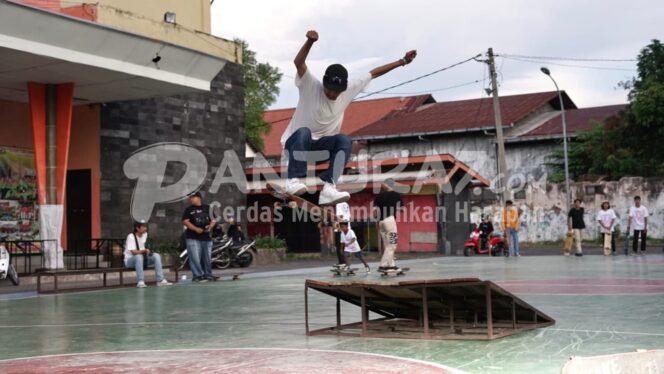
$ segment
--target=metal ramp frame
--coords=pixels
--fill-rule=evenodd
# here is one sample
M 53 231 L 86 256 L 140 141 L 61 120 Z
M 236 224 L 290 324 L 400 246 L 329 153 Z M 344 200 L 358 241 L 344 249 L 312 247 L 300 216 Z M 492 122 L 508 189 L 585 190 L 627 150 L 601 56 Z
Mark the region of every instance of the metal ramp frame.
M 474 278 L 442 279 L 394 281 L 390 282 L 366 280 L 350 281 L 336 281 L 305 280 L 305 315 L 306 335 L 311 336 L 322 335 L 359 336 L 364 337 L 457 340 L 491 340 L 530 330 L 555 324 L 555 320 L 494 283 Z M 336 298 L 336 326 L 315 330 L 309 330 L 309 308 L 308 295 L 309 289 L 315 290 Z M 361 309 L 361 321 L 348 324 L 341 324 L 341 300 L 357 306 Z M 369 311 L 382 317 L 369 320 Z

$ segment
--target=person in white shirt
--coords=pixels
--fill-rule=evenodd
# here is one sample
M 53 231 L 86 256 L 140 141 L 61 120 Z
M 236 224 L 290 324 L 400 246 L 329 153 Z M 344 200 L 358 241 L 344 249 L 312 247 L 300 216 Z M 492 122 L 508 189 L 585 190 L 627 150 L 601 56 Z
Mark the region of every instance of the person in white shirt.
M 319 197 L 319 205 L 330 205 L 346 201 L 350 198 L 349 193 L 337 191 L 335 185 L 351 155 L 352 142 L 349 136 L 340 133 L 345 110 L 355 97 L 365 89 L 372 80 L 400 66 L 404 66 L 413 61 L 417 54 L 415 50 L 407 52 L 404 57 L 394 62 L 375 68 L 358 79 L 348 81 L 348 71 L 340 64 L 333 64 L 326 69 L 322 84 L 307 68 L 306 59 L 311 48 L 319 37 L 316 31 L 311 30 L 306 33 L 306 41 L 299 51 L 294 60 L 297 71 L 295 83 L 299 91 L 299 101 L 289 124 L 280 139 L 288 158 L 288 180 L 285 186 L 285 191 L 296 196 L 307 192 L 307 186 L 299 180 L 307 175 L 307 159 L 318 155 L 317 161 L 329 160 L 329 167 L 319 175 L 324 185 Z M 323 154 L 314 154 L 317 150 Z
M 597 214 L 597 220 L 600 226 L 602 235 L 602 243 L 606 234 L 612 234 L 614 230 L 617 217 L 613 209 L 611 209 L 609 201 L 604 201 L 601 206 L 601 210 Z M 615 238 L 614 234 L 611 237 L 611 254 L 616 256 Z
M 144 281 L 144 261 L 147 261 L 148 266 L 154 265 L 157 282 L 157 286 L 166 286 L 172 284 L 164 278 L 161 260 L 159 253 L 155 253 L 145 247 L 147 239 L 147 223 L 143 221 L 134 222 L 134 231 L 127 236 L 125 246 L 124 257 L 125 267 L 135 269 L 137 277 L 137 288 L 143 288 L 147 287 Z
M 349 203 L 344 202 L 336 204 L 335 210 L 335 214 L 337 218 L 338 222 L 347 222 L 350 229 L 351 214 L 350 209 Z M 335 244 L 337 257 L 339 266 L 345 264 L 345 259 L 343 251 L 341 247 L 341 232 L 338 223 L 335 228 Z
M 365 267 L 367 274 L 370 273 L 370 268 L 364 259 L 355 234 L 353 230 L 349 228 L 348 222 L 340 222 L 341 236 L 341 241 L 344 246 L 344 251 L 345 269 L 348 270 L 351 268 L 350 257 L 354 254 L 358 257 Z
M 631 207 L 629 211 L 628 230 L 633 227 L 633 250 L 634 254 L 639 254 L 643 255 L 646 249 L 647 226 L 648 222 L 648 210 L 645 206 L 641 205 L 641 200 L 640 196 L 634 196 L 634 206 Z M 639 237 L 641 238 L 640 252 L 637 250 Z

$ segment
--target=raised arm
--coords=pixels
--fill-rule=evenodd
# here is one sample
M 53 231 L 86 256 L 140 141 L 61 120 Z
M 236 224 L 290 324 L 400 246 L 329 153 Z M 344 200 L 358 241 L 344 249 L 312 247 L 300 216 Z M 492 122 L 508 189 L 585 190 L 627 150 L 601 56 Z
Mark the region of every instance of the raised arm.
M 318 39 L 318 34 L 315 30 L 311 30 L 306 33 L 307 39 L 299 51 L 294 60 L 294 63 L 297 69 L 298 76 L 301 78 L 307 70 L 306 59 L 310 50 L 313 45 Z
M 417 55 L 416 50 L 411 50 L 406 53 L 403 58 L 393 62 L 377 67 L 370 71 L 372 78 L 373 79 L 381 76 L 400 66 L 404 66 L 412 62 Z

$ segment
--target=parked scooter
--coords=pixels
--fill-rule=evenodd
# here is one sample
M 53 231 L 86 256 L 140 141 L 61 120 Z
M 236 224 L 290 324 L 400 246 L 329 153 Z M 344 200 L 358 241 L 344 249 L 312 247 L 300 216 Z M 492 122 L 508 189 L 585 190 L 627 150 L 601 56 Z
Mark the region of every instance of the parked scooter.
M 0 279 L 4 279 L 9 278 L 14 285 L 17 286 L 20 284 L 20 280 L 16 271 L 13 266 L 10 262 L 10 254 L 8 250 L 2 245 L 0 245 Z M 0 238 L 0 242 L 3 242 L 5 240 L 6 236 Z
M 470 256 L 474 254 L 486 254 L 491 253 L 492 256 L 506 256 L 510 253 L 505 248 L 505 242 L 503 234 L 498 232 L 494 232 L 490 233 L 485 241 L 484 248 L 482 245 L 482 241 L 480 235 L 480 229 L 474 228 L 469 237 L 469 240 L 464 245 L 464 256 Z

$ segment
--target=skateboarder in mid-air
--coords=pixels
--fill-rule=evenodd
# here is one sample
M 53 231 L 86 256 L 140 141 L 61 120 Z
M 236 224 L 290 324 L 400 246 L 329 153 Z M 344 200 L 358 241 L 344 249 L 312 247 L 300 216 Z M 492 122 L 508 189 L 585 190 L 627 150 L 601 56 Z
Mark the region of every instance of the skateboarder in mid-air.
M 307 156 L 309 152 L 322 151 L 329 162 L 329 167 L 318 176 L 325 182 L 319 198 L 319 205 L 330 205 L 346 201 L 350 198 L 349 193 L 338 191 L 335 185 L 351 155 L 352 143 L 348 136 L 340 133 L 345 110 L 355 97 L 367 87 L 371 80 L 385 74 L 398 67 L 408 65 L 417 55 L 415 50 L 407 52 L 401 59 L 375 68 L 357 79 L 349 80 L 347 70 L 341 64 L 333 64 L 326 69 L 322 83 L 310 72 L 306 63 L 306 59 L 312 46 L 319 38 L 318 33 L 312 30 L 306 33 L 306 41 L 294 59 L 297 72 L 295 83 L 299 91 L 299 102 L 288 126 L 280 139 L 288 158 L 288 180 L 284 187 L 286 193 L 293 195 L 301 195 L 307 191 L 307 186 L 299 179 L 307 176 Z M 322 162 L 321 157 L 315 157 Z
M 354 254 L 358 257 L 365 267 L 366 273 L 369 274 L 370 272 L 370 267 L 364 259 L 355 234 L 353 230 L 349 228 L 349 223 L 344 221 L 339 224 L 341 232 L 341 242 L 344 246 L 344 251 L 345 271 L 351 271 L 350 257 Z
M 379 220 L 379 232 L 383 244 L 384 250 L 380 265 L 377 271 L 382 272 L 392 271 L 399 273 L 403 271 L 396 264 L 394 257 L 398 241 L 397 226 L 395 217 L 398 211 L 402 208 L 403 204 L 400 194 L 394 190 L 395 183 L 394 180 L 388 179 L 381 185 L 381 191 L 376 197 L 374 201 L 373 216 Z

